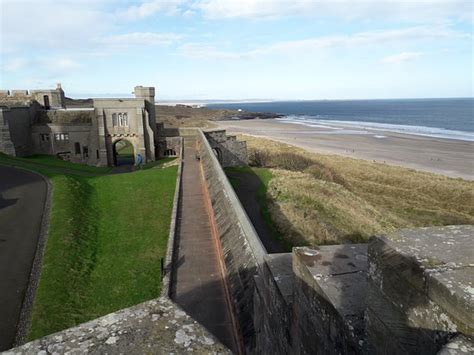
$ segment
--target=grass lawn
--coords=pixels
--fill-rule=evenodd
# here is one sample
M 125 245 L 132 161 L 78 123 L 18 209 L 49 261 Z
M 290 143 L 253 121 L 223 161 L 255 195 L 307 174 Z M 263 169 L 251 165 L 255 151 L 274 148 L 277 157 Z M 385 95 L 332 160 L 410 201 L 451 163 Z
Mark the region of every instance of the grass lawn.
M 37 169 L 52 168 L 58 168 L 78 171 L 79 172 L 91 173 L 96 174 L 105 174 L 111 171 L 111 167 L 96 167 L 73 163 L 59 159 L 53 156 L 47 155 L 35 155 L 24 158 L 17 158 L 11 157 L 0 153 L 0 162 L 9 165 L 23 166 L 27 168 L 30 166 L 31 170 L 35 169 L 34 164 L 38 165 Z
M 177 159 L 174 157 L 166 157 L 158 160 L 147 163 L 142 166 L 142 169 L 145 170 L 153 168 L 162 166 L 163 165 L 171 162 Z
M 28 339 L 34 339 L 159 296 L 160 288 L 160 258 L 165 256 L 177 171 L 177 167 L 144 170 L 126 174 L 87 176 L 79 175 L 82 170 L 92 173 L 103 173 L 103 169 L 79 165 L 71 169 L 67 163 L 67 173 L 59 173 L 53 168 L 64 163 L 53 158 L 47 159 L 28 158 L 16 159 L 0 155 L 0 164 L 17 165 L 47 175 L 53 185 L 53 198 L 49 232 L 40 281 L 33 308 L 32 321 Z

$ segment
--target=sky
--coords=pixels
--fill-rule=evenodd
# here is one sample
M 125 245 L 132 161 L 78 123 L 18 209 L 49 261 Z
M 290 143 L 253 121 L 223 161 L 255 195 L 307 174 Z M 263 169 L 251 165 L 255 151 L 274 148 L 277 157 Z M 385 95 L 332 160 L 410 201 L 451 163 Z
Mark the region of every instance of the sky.
M 376 0 L 238 0 L 146 0 L 142 1 L 110 0 L 87 1 L 83 0 L 0 0 L 0 89 L 26 89 L 53 88 L 60 82 L 67 96 L 78 97 L 130 94 L 135 85 L 156 86 L 158 100 L 205 99 L 272 99 L 276 100 L 465 97 L 473 97 L 473 44 L 474 0 Z

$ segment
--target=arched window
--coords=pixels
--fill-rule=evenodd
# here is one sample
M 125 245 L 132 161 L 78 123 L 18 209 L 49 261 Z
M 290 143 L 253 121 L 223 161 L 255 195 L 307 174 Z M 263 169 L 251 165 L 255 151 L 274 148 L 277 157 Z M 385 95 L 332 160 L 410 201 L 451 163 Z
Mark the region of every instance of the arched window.
M 120 128 L 122 125 L 123 127 L 123 115 L 122 113 L 118 113 L 118 120 Z
M 128 115 L 127 113 L 123 113 L 123 125 L 124 127 L 128 127 Z
M 176 156 L 176 152 L 175 151 L 171 149 L 168 149 L 164 151 L 164 155 L 165 157 Z
M 112 122 L 114 127 L 118 125 L 117 119 L 117 115 L 118 114 L 114 113 L 112 115 Z

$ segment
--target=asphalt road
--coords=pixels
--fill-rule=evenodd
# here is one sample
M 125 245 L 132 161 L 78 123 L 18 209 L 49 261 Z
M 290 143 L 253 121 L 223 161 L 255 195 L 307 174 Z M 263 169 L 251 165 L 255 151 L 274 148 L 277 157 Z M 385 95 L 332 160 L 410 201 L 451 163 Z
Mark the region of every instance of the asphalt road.
M 25 295 L 40 233 L 41 223 L 45 201 L 47 194 L 47 184 L 39 175 L 23 170 L 10 167 L 0 166 L 0 351 L 8 349 L 12 347 L 21 310 L 22 303 Z

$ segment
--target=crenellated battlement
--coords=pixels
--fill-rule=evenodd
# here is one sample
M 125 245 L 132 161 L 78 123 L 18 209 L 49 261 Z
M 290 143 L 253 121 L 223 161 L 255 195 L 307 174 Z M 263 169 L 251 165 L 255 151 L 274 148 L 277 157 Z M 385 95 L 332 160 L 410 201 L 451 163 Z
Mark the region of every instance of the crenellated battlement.
M 23 106 L 28 105 L 34 100 L 46 109 L 53 108 L 65 108 L 65 96 L 60 83 L 58 83 L 56 89 L 23 90 L 0 90 L 0 104 L 4 104 L 8 106 Z

